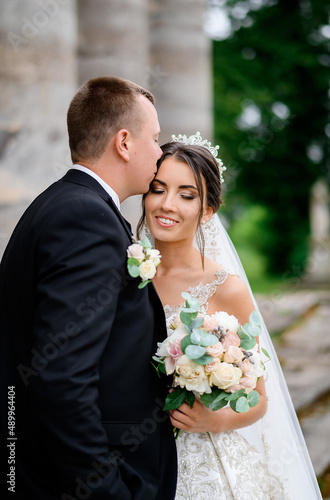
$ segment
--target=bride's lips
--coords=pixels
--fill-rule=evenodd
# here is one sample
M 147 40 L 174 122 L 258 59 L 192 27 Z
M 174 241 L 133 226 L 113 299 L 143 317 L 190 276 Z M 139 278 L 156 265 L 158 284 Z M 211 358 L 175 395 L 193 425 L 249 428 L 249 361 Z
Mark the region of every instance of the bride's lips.
M 157 216 L 155 217 L 158 224 L 159 225 L 162 227 L 166 227 L 167 228 L 175 226 L 179 222 L 169 217 Z

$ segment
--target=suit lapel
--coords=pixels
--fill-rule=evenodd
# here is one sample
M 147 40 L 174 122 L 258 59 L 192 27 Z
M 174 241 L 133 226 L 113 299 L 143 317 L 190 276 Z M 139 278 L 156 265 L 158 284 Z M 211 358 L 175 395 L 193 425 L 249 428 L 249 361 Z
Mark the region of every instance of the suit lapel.
M 80 170 L 70 169 L 60 181 L 70 182 L 76 184 L 81 185 L 90 189 L 96 192 L 111 208 L 115 213 L 129 237 L 132 240 L 132 232 L 131 227 L 129 223 L 122 215 L 115 204 L 112 199 L 102 186 L 92 177 L 84 172 L 78 171 Z

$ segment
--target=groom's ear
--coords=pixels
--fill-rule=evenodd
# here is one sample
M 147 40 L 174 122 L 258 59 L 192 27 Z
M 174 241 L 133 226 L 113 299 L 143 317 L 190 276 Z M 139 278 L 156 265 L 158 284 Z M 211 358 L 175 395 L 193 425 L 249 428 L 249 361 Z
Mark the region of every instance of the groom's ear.
M 116 151 L 127 163 L 129 160 L 129 149 L 128 144 L 130 139 L 129 138 L 130 135 L 127 129 L 121 129 L 115 134 L 114 141 L 114 146 L 116 150 Z

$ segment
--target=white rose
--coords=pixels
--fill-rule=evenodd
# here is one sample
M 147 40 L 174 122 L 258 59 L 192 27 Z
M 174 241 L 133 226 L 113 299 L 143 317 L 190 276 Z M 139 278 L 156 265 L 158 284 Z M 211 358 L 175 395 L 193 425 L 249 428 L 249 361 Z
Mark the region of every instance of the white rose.
M 147 256 L 151 259 L 155 266 L 156 267 L 159 265 L 161 257 L 160 252 L 156 249 L 148 249 L 147 252 Z
M 140 276 L 143 281 L 149 280 L 153 278 L 155 276 L 156 272 L 156 268 L 154 263 L 150 260 L 146 260 L 146 261 L 141 263 L 139 267 L 140 271 Z
M 228 363 L 224 362 L 220 363 L 215 371 L 211 372 L 209 381 L 211 386 L 214 385 L 221 389 L 226 389 L 231 386 L 238 384 L 242 376 L 242 373 L 240 369 Z
M 226 312 L 221 311 L 212 315 L 211 318 L 215 318 L 217 322 L 217 324 L 221 326 L 226 330 L 235 331 L 233 332 L 237 333 L 239 327 L 239 323 L 236 317 L 232 315 L 227 314 Z
M 190 391 L 196 391 L 201 394 L 206 393 L 211 393 L 211 389 L 208 383 L 208 379 L 203 366 L 196 363 L 192 360 L 189 359 L 186 355 L 182 355 L 176 362 L 176 370 L 177 376 L 175 376 L 175 384 Z
M 140 245 L 135 243 L 135 244 L 130 245 L 127 250 L 127 254 L 129 258 L 133 258 L 137 259 L 140 263 L 144 260 L 145 256 L 143 249 L 144 248 Z
M 248 359 L 253 366 L 253 371 L 254 375 L 258 378 L 264 375 L 264 366 L 262 362 L 260 353 L 258 351 L 258 346 L 257 344 L 254 348 L 247 352 L 249 352 L 253 354 Z

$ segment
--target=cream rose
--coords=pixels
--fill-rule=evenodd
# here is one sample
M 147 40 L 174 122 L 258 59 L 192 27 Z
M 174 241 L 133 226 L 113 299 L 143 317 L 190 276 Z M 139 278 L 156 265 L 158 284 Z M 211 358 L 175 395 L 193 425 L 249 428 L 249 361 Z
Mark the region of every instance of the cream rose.
M 153 278 L 155 276 L 156 270 L 155 264 L 150 260 L 146 260 L 146 261 L 141 263 L 139 267 L 140 271 L 140 276 L 142 280 L 149 280 Z
M 221 389 L 226 389 L 233 385 L 239 384 L 242 373 L 240 369 L 232 365 L 225 362 L 221 362 L 215 371 L 210 374 L 210 385 L 214 385 Z
M 144 248 L 140 245 L 135 243 L 135 244 L 130 245 L 127 250 L 127 254 L 129 258 L 133 258 L 137 259 L 140 263 L 144 260 L 145 256 L 143 249 Z
M 175 376 L 175 384 L 181 387 L 191 391 L 196 391 L 201 394 L 205 393 L 211 393 L 211 389 L 208 383 L 208 380 L 203 366 L 198 364 L 191 360 L 185 355 L 177 360 L 176 366 L 176 370 L 177 376 Z
M 236 363 L 236 364 L 241 362 L 244 356 L 244 354 L 240 348 L 236 346 L 232 345 L 230 345 L 228 349 L 225 353 L 223 357 L 223 360 L 227 363 Z

